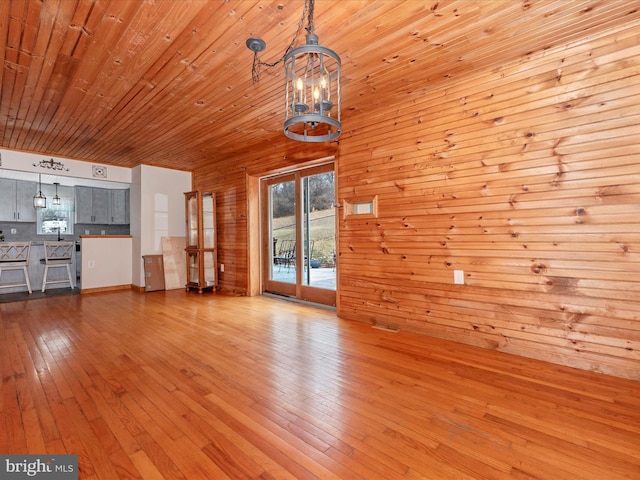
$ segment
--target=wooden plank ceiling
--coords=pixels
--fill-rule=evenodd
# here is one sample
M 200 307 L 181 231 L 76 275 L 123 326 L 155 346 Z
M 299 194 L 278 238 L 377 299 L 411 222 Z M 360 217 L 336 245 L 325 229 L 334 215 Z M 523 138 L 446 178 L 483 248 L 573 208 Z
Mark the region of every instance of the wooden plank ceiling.
M 268 47 L 259 57 L 266 62 L 278 61 L 290 43 L 302 15 L 304 0 L 110 0 L 5 0 L 0 3 L 0 53 L 3 59 L 0 74 L 0 147 L 129 167 L 143 164 L 190 170 L 276 144 L 283 155 L 302 147 L 282 134 L 284 77 L 282 64 L 261 70 L 258 84 L 251 80 L 252 53 L 244 44 L 249 36 L 263 37 Z M 447 79 L 517 61 L 548 48 L 588 39 L 593 33 L 639 17 L 638 2 L 626 0 L 429 0 L 316 0 L 314 26 L 322 44 L 336 51 L 343 61 L 342 123 L 348 133 L 350 118 L 392 108 L 394 96 L 410 90 L 441 87 Z M 297 40 L 304 43 L 304 31 Z

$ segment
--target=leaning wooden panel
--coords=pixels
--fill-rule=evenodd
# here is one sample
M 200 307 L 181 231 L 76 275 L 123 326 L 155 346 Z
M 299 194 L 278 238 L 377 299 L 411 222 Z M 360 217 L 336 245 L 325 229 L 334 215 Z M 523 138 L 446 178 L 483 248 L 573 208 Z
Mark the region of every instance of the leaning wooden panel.
M 183 288 L 186 283 L 186 270 L 184 250 L 186 242 L 185 237 L 161 237 L 161 242 L 163 257 L 163 261 L 165 281 L 165 287 L 167 290 Z

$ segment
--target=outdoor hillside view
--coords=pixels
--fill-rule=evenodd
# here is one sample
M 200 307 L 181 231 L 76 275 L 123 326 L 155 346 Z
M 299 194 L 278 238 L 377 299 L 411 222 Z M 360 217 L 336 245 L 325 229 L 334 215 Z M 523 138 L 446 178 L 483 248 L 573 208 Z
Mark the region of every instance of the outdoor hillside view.
M 307 176 L 301 176 L 296 180 L 275 183 L 270 185 L 270 219 L 272 258 L 271 279 L 281 282 L 297 283 L 296 271 L 297 257 L 303 267 L 301 284 L 335 291 L 336 283 L 335 267 L 336 251 L 335 225 L 336 219 L 334 173 L 331 171 Z M 296 181 L 300 183 L 299 194 L 303 198 L 297 203 L 295 199 L 296 191 Z M 297 246 L 296 228 L 300 233 L 303 247 Z M 301 216 L 296 217 L 296 208 L 300 209 Z
M 309 212 L 308 221 L 308 236 L 313 242 L 310 258 L 310 264 L 314 266 L 333 267 L 335 251 L 335 206 L 334 173 L 328 172 L 305 178 L 305 194 L 304 202 L 308 203 L 308 207 L 304 210 Z M 272 193 L 272 227 L 274 246 L 274 251 L 277 255 L 279 246 L 283 240 L 295 241 L 295 195 L 293 182 L 284 182 L 273 186 Z
M 311 254 L 311 264 L 316 265 L 315 261 L 319 261 L 322 267 L 333 267 L 335 250 L 335 208 L 333 205 L 327 209 L 311 212 L 310 217 L 310 238 L 315 240 Z M 295 220 L 293 215 L 286 216 L 273 219 L 273 229 L 275 245 L 275 251 L 277 254 L 279 245 L 282 240 L 295 240 Z

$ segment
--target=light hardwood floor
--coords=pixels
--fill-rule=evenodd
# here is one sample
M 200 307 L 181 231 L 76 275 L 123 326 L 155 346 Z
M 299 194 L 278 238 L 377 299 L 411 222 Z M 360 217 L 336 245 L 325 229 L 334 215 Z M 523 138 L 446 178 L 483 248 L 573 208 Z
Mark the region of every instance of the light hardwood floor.
M 388 333 L 361 323 L 339 320 L 334 312 L 276 299 L 175 292 L 140 293 L 129 291 L 0 304 L 0 355 L 3 391 L 0 400 L 0 453 L 78 453 L 81 479 L 155 478 L 183 479 L 496 479 L 640 479 L 640 383 L 534 361 L 403 332 Z

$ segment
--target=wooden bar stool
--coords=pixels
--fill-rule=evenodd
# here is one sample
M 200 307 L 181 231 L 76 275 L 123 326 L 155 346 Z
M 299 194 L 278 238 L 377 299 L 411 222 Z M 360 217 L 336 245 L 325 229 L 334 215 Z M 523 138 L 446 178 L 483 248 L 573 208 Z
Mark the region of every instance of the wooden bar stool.
M 3 271 L 14 270 L 23 270 L 26 283 L 16 283 L 0 285 L 0 288 L 5 288 L 21 286 L 26 286 L 30 295 L 32 292 L 28 271 L 29 258 L 30 254 L 31 242 L 0 242 L 0 278 Z
M 72 263 L 72 256 L 75 249 L 75 242 L 44 241 L 45 258 L 40 261 L 45 264 L 45 268 L 42 285 L 42 292 L 45 292 L 46 285 L 50 284 L 65 283 L 69 282 L 72 290 L 75 286 L 70 267 Z M 49 268 L 62 267 L 66 268 L 68 280 L 48 280 L 48 274 Z

